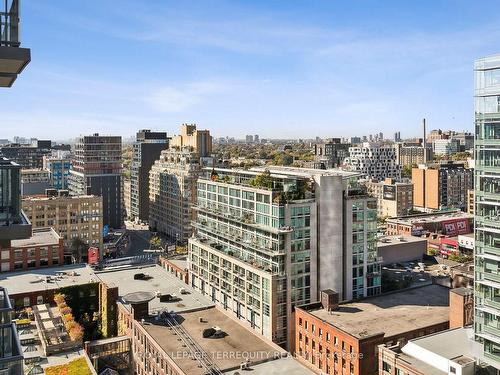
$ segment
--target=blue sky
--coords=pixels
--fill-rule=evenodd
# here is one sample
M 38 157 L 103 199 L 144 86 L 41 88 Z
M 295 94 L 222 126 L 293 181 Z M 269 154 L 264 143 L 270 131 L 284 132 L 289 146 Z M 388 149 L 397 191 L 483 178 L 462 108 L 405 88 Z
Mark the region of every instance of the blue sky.
M 416 1 L 361 0 L 357 1 L 271 1 L 179 1 L 157 0 L 138 1 L 24 0 L 22 4 L 22 45 L 31 48 L 32 61 L 11 89 L 0 91 L 1 126 L 0 139 L 16 135 L 60 139 L 96 132 L 129 136 L 139 129 L 148 128 L 176 133 L 181 123 L 188 122 L 210 129 L 213 135 L 242 137 L 249 132 L 265 138 L 322 137 L 362 135 L 382 131 L 388 137 L 398 130 L 404 138 L 419 135 L 421 118 L 426 117 L 430 128 L 472 130 L 473 62 L 476 58 L 500 52 L 499 2 L 495 1 L 428 0 Z

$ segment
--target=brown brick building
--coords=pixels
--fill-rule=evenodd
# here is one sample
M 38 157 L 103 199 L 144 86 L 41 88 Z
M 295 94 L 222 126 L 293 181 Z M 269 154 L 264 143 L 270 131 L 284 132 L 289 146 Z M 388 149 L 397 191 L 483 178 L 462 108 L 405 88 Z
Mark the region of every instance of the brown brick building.
M 437 285 L 430 285 L 422 287 L 370 298 L 356 302 L 330 306 L 324 303 L 314 303 L 296 308 L 296 332 L 295 353 L 300 361 L 317 371 L 321 371 L 326 374 L 339 374 L 366 375 L 378 373 L 378 345 L 407 341 L 411 339 L 447 329 L 449 325 L 448 289 Z

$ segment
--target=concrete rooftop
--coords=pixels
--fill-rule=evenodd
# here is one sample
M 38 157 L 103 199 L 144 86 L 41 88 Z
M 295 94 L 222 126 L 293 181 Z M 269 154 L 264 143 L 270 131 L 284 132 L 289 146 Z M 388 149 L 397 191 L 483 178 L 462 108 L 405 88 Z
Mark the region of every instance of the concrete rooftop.
M 177 320 L 188 333 L 222 371 L 236 369 L 248 358 L 255 363 L 261 362 L 285 355 L 285 351 L 273 344 L 265 341 L 222 312 L 215 308 L 210 308 L 205 310 L 178 314 Z M 163 324 L 152 319 L 150 323 L 146 323 L 142 326 L 186 374 L 195 375 L 202 375 L 206 373 L 203 368 L 198 367 L 199 363 L 189 357 L 189 351 L 168 327 Z M 219 338 L 203 338 L 202 334 L 203 330 L 212 327 L 219 327 L 227 336 Z M 251 374 L 258 374 L 252 370 Z M 199 318 L 203 318 L 202 324 Z
M 378 240 L 377 245 L 379 247 L 391 246 L 396 245 L 407 243 L 426 242 L 427 242 L 427 238 L 423 237 L 409 236 L 396 235 L 394 236 L 386 236 Z
M 421 214 L 412 216 L 408 216 L 395 218 L 391 218 L 387 219 L 388 223 L 408 225 L 439 222 L 456 219 L 466 218 L 471 219 L 474 217 L 473 215 L 465 212 L 459 211 L 451 211 L 453 212 L 441 213 L 437 213 Z
M 31 238 L 24 239 L 17 239 L 11 241 L 11 248 L 20 248 L 40 246 L 55 245 L 59 243 L 60 236 L 56 232 L 50 228 L 40 228 L 38 229 L 33 229 Z
M 255 365 L 250 366 L 249 370 L 245 371 L 237 370 L 230 370 L 223 373 L 230 375 L 234 375 L 238 374 L 243 375 L 248 371 L 248 375 L 284 375 L 282 374 L 291 375 L 311 375 L 316 374 L 302 365 L 296 360 L 292 357 L 288 356 L 286 357 L 267 362 Z
M 160 299 L 155 297 L 149 304 L 149 309 L 152 314 L 158 311 L 172 311 L 179 312 L 202 309 L 214 306 L 210 300 L 158 265 L 147 265 L 142 267 L 121 269 L 110 271 L 96 272 L 96 277 L 110 286 L 118 286 L 118 292 L 120 298 L 130 293 L 139 292 L 146 292 L 166 294 L 175 294 L 180 300 L 169 302 L 160 302 Z M 149 280 L 134 280 L 134 275 L 138 273 L 144 273 L 151 277 Z M 184 288 L 187 292 L 186 294 L 180 294 L 180 288 Z M 129 305 L 122 300 L 123 305 L 128 308 Z
M 0 273 L 0 285 L 5 288 L 11 296 L 18 294 L 46 290 L 51 290 L 74 285 L 79 285 L 98 281 L 91 268 L 86 265 L 81 264 L 77 265 L 70 265 L 14 272 L 4 273 Z M 51 276 L 53 280 L 49 282 L 46 281 L 46 276 Z M 62 274 L 67 273 L 57 278 L 55 274 Z
M 301 307 L 314 316 L 359 339 L 382 333 L 385 333 L 385 337 L 391 337 L 406 332 L 449 321 L 449 289 L 438 285 L 428 285 L 370 298 L 357 302 L 340 304 L 339 309 L 330 313 L 322 308 L 308 310 L 306 306 Z

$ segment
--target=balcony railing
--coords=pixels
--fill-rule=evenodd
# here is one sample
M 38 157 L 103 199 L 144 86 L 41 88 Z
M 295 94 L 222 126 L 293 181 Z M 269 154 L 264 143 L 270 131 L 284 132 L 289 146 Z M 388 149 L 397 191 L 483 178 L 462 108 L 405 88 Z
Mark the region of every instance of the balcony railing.
M 4 0 L 4 5 L 1 9 L 0 14 L 0 46 L 18 47 L 20 46 L 19 33 L 19 0 Z

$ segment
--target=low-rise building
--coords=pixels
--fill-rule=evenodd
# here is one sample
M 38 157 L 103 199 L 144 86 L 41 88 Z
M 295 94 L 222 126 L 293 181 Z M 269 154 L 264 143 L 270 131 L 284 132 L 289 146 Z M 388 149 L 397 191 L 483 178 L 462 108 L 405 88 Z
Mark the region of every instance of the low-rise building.
M 189 284 L 189 272 L 187 256 L 185 254 L 181 256 L 174 256 L 172 257 L 160 256 L 159 261 L 161 266 L 165 268 L 165 269 L 176 277 L 183 281 L 187 284 Z
M 68 189 L 68 180 L 70 172 L 71 166 L 71 160 L 69 156 L 69 153 L 59 152 L 58 155 L 44 156 L 43 161 L 43 168 L 49 172 L 50 176 L 50 181 L 51 187 L 60 190 L 64 190 Z M 65 154 L 67 156 L 62 156 Z
M 246 329 L 243 325 L 215 307 L 210 300 L 158 265 L 142 268 L 140 273 L 147 276 L 140 280 L 136 276 L 139 270 L 135 269 L 98 273 L 99 278 L 109 284 L 119 285 L 118 311 L 118 335 L 130 337 L 131 342 L 132 366 L 135 373 L 148 375 L 152 374 L 163 375 L 171 374 L 182 375 L 227 374 L 235 375 L 247 370 L 256 375 L 280 374 L 284 371 L 290 375 L 313 374 L 292 358 L 286 358 L 286 352 L 278 346 L 258 335 Z
M 427 233 L 441 234 L 447 236 L 455 236 L 465 234 L 472 233 L 473 229 L 473 215 L 459 211 L 451 211 L 446 212 L 440 212 L 414 215 L 392 218 L 387 219 L 387 235 L 421 236 Z
M 476 362 L 474 345 L 471 338 L 474 334 L 471 327 L 452 329 L 411 340 L 406 344 L 398 342 L 379 346 L 379 375 L 396 375 L 400 374 L 413 375 L 473 374 L 484 373 L 496 373 L 495 369 L 489 369 L 487 364 Z
M 377 212 L 379 217 L 392 217 L 408 215 L 413 208 L 413 183 L 409 180 L 403 180 L 399 181 L 388 178 L 383 181 L 378 182 L 374 181 L 367 181 L 365 184 L 367 188 L 367 192 L 371 195 L 377 198 Z
M 90 247 L 97 247 L 102 251 L 103 243 L 103 222 L 102 197 L 89 195 L 77 196 L 58 195 L 54 196 L 42 195 L 36 196 L 24 197 L 22 201 L 22 208 L 32 223 L 33 228 L 38 228 L 51 227 L 62 237 L 65 249 L 71 251 L 74 239 L 79 239 Z
M 25 270 L 62 264 L 64 256 L 64 250 L 62 238 L 51 228 L 40 228 L 33 229 L 31 238 L 12 240 L 9 247 L 0 246 L 0 272 L 6 272 L 18 270 Z
M 322 291 L 321 302 L 297 307 L 295 316 L 296 326 L 295 354 L 300 361 L 306 363 L 317 371 L 322 371 L 327 374 L 346 373 L 355 375 L 378 374 L 377 345 L 407 341 L 411 339 L 448 329 L 449 325 L 449 293 L 447 288 L 436 285 L 428 285 L 398 292 L 369 298 L 355 302 L 337 304 L 334 291 Z
M 397 235 L 399 236 L 386 236 L 378 240 L 378 254 L 383 260 L 383 265 L 408 262 L 418 260 L 419 262 L 427 251 L 427 239 L 419 237 Z

